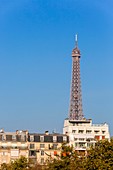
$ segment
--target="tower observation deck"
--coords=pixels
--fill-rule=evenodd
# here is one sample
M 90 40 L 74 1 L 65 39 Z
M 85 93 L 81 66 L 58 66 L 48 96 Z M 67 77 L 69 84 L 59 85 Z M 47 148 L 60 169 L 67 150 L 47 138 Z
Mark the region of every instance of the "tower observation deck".
M 75 47 L 72 51 L 72 72 L 71 87 L 70 101 L 69 114 L 69 120 L 72 121 L 82 121 L 84 119 L 82 105 L 82 97 L 81 86 L 80 71 L 80 56 L 81 58 L 80 50 L 78 48 L 78 39 L 76 34 L 76 43 Z

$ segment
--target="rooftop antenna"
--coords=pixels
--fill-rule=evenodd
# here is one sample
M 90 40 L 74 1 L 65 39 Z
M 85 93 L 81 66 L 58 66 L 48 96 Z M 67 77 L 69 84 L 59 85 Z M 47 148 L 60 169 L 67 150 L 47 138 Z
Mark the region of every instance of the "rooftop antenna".
M 55 128 L 52 132 L 52 133 L 56 133 L 56 129 Z
M 78 46 L 78 35 L 76 33 L 75 38 L 75 44 L 77 48 Z

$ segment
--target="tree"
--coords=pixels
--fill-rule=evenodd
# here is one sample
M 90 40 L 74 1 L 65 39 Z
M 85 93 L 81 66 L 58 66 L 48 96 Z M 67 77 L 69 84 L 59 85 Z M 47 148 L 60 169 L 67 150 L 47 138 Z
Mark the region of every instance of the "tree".
M 27 158 L 26 158 L 22 156 L 21 158 L 17 159 L 13 162 L 9 163 L 11 164 L 7 164 L 3 163 L 1 166 L 1 169 L 0 170 L 25 170 L 30 169 L 28 167 L 28 163 Z
M 46 170 L 83 170 L 83 164 L 81 162 L 83 161 L 83 157 L 79 157 L 77 153 L 74 151 L 73 147 L 67 146 L 64 144 L 63 143 L 62 148 L 61 155 L 57 155 L 56 158 L 53 159 L 51 158 L 48 160 Z
M 9 164 L 3 163 L 1 166 L 0 170 L 11 170 L 11 166 Z
M 28 169 L 28 163 L 27 158 L 26 158 L 22 156 L 21 158 L 17 159 L 13 162 L 11 162 L 11 167 L 12 169 L 10 170 L 24 170 Z
M 62 147 L 62 151 L 60 156 L 56 156 L 58 157 L 55 159 L 50 159 L 48 162 L 46 170 L 113 170 L 113 139 L 111 139 L 111 141 L 106 140 L 102 141 L 98 141 L 95 145 L 95 147 L 91 147 L 87 152 L 87 156 L 81 156 L 75 152 L 73 148 L 68 146 L 63 145 Z
M 96 143 L 95 147 L 92 147 L 89 151 L 87 157 L 85 158 L 84 165 L 86 170 L 113 170 L 113 140 L 110 141 L 110 142 L 107 140 L 103 140 L 105 141 L 100 141 Z

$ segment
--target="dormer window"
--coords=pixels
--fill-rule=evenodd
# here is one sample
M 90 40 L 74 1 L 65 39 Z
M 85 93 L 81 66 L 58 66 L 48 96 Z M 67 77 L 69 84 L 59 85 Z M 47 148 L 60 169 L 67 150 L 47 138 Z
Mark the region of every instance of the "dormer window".
M 12 135 L 12 141 L 16 141 L 16 135 Z
M 55 136 L 53 136 L 53 142 L 56 142 L 57 141 L 57 137 Z
M 2 141 L 5 141 L 6 139 L 6 135 L 2 135 Z
M 34 142 L 34 136 L 32 134 L 30 137 L 30 142 Z
M 40 136 L 40 142 L 44 142 L 44 136 Z
M 26 136 L 25 135 L 21 135 L 21 141 L 25 142 L 26 138 Z
M 67 142 L 67 136 L 63 136 L 63 142 Z

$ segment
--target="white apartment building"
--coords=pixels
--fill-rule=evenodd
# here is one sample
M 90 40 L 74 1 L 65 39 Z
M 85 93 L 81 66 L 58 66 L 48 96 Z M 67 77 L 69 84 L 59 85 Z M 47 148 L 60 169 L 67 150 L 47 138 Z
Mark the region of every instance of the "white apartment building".
M 89 148 L 89 147 L 93 145 L 93 147 L 98 140 L 103 140 L 105 139 L 110 140 L 110 138 L 109 127 L 107 123 L 99 124 L 92 124 L 92 120 L 91 119 L 85 120 L 87 119 L 79 120 L 72 120 L 66 119 L 65 118 L 64 123 L 63 133 L 68 135 L 69 137 L 69 144 L 73 146 L 75 150 L 84 151 Z

